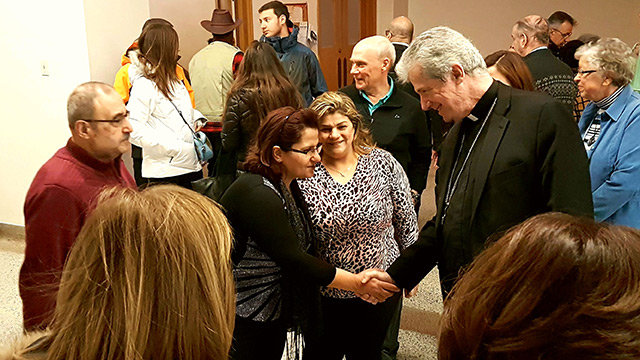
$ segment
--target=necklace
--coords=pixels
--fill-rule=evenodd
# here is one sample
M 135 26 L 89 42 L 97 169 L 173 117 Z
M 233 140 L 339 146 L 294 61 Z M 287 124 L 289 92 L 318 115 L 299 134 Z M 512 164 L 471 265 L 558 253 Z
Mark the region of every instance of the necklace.
M 348 167 L 345 171 L 344 173 L 334 168 L 329 166 L 326 164 L 323 165 L 328 169 L 332 170 L 338 173 L 341 177 L 346 178 L 346 176 L 345 174 L 349 172 L 351 170 L 352 166 Z
M 345 169 L 347 170 L 341 171 L 331 166 L 329 166 L 325 163 L 322 164 L 328 169 L 338 173 L 342 178 L 346 178 L 348 173 L 349 173 L 354 166 L 354 164 L 353 164 Z M 356 165 L 357 163 L 357 158 L 356 160 Z

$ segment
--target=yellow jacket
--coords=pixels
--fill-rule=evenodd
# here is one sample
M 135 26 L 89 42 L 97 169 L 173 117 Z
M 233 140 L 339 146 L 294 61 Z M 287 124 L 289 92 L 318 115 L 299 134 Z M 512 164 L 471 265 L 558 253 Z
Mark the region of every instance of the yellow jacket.
M 127 52 L 138 49 L 138 44 L 136 40 L 121 57 L 121 67 L 116 74 L 114 84 L 114 88 L 121 96 L 125 104 L 129 101 L 129 95 L 131 87 L 128 70 L 131 62 Z M 185 75 L 184 70 L 180 65 L 176 65 L 176 72 L 178 79 L 183 82 L 189 94 L 193 108 L 195 108 L 195 101 L 192 87 L 191 86 Z

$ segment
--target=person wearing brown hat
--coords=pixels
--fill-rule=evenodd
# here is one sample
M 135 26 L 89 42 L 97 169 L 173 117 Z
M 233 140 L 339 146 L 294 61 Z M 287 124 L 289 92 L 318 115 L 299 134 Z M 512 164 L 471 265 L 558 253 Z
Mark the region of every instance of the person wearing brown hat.
M 234 21 L 228 10 L 215 9 L 210 20 L 202 20 L 200 24 L 206 30 L 212 34 L 212 38 L 208 40 L 209 44 L 193 56 L 189 64 L 189 71 L 191 75 L 192 85 L 194 91 L 196 108 L 208 119 L 208 124 L 201 130 L 206 133 L 214 148 L 214 154 L 217 154 L 221 146 L 220 133 L 222 129 L 222 116 L 226 97 L 235 74 L 243 57 L 241 50 L 235 46 L 233 31 L 242 23 L 241 19 Z M 216 158 L 209 160 L 208 170 L 211 174 Z

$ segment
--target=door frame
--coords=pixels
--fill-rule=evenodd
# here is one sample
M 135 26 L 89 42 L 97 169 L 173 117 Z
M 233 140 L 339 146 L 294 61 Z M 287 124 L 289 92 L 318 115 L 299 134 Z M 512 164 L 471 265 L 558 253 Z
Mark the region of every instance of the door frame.
M 242 19 L 243 21 L 241 25 L 236 29 L 236 38 L 237 46 L 244 52 L 249 45 L 254 39 L 253 32 L 253 12 L 252 1 L 246 0 L 233 0 L 236 19 Z

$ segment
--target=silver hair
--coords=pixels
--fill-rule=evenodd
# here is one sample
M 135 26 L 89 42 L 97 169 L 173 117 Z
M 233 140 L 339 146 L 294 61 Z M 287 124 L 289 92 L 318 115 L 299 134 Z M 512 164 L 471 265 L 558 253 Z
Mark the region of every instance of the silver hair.
M 515 26 L 520 34 L 524 34 L 537 40 L 542 44 L 547 45 L 550 41 L 550 34 L 549 25 L 547 20 L 538 15 L 530 15 L 516 22 Z
M 461 66 L 466 74 L 472 76 L 487 72 L 486 66 L 482 56 L 472 43 L 460 33 L 448 27 L 435 27 L 420 34 L 404 53 L 396 67 L 396 73 L 402 82 L 408 82 L 408 73 L 416 66 L 420 66 L 422 72 L 427 78 L 438 79 L 444 81 L 449 73 L 451 73 L 453 65 L 457 64 Z
M 617 38 L 603 38 L 595 42 L 588 43 L 577 49 L 575 56 L 577 60 L 583 57 L 601 73 L 606 76 L 612 79 L 613 85 L 621 87 L 625 86 L 631 82 L 634 76 L 635 58 L 630 47 L 625 43 Z

